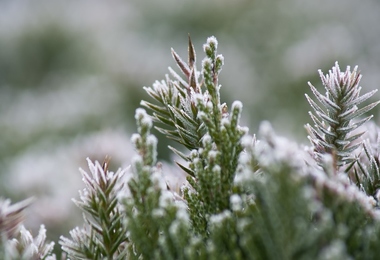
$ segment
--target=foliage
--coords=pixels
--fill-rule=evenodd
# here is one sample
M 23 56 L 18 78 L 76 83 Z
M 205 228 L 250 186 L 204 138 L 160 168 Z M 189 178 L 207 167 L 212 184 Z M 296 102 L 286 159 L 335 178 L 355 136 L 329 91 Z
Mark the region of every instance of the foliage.
M 84 226 L 70 231 L 71 239 L 61 236 L 60 246 L 70 259 L 361 259 L 377 259 L 380 253 L 378 238 L 380 234 L 380 218 L 378 207 L 380 179 L 378 127 L 370 122 L 371 116 L 361 117 L 380 102 L 375 102 L 361 108 L 357 107 L 375 94 L 375 90 L 361 96 L 359 84 L 361 76 L 357 69 L 341 72 L 337 62 L 326 77 L 320 70 L 321 80 L 327 92 L 323 95 L 309 83 L 317 102 L 305 95 L 314 112 L 309 114 L 315 126 L 306 125 L 312 147 L 303 147 L 285 138 L 277 136 L 269 122 L 262 122 L 257 136 L 248 134 L 248 128 L 239 126 L 243 103 L 236 101 L 230 107 L 221 102 L 218 78 L 224 62 L 223 56 L 217 53 L 218 42 L 215 37 L 210 37 L 204 47 L 205 56 L 200 72 L 196 68 L 196 53 L 189 37 L 188 62 L 186 64 L 173 49 L 172 54 L 185 78 L 180 77 L 173 69 L 169 69 L 174 79 L 167 76 L 166 80 L 144 89 L 155 101 L 142 101 L 141 105 L 153 111 L 150 117 L 143 108 L 136 109 L 137 132 L 131 139 L 136 151 L 131 167 L 114 173 L 108 170 L 108 157 L 102 165 L 87 160 L 91 174 L 81 170 L 86 187 L 75 204 L 83 211 Z M 6 259 L 17 259 L 12 254 L 16 252 L 23 257 L 28 254 L 39 259 L 55 259 L 51 252 L 52 244 L 46 245 L 43 226 L 36 240 L 20 225 L 22 212 L 30 201 L 10 206 L 8 201 L 0 204 L 1 252 Z M 178 166 L 188 174 L 179 194 L 166 184 L 163 177 L 165 170 L 157 160 L 157 138 L 150 133 L 154 121 L 160 123 L 159 131 L 183 147 L 170 149 L 186 161 Z

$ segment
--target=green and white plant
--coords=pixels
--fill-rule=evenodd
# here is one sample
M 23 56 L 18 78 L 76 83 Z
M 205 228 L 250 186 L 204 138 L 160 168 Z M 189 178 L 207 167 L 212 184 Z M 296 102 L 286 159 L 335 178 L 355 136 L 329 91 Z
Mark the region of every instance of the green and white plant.
M 363 116 L 380 102 L 360 105 L 374 95 L 375 90 L 361 96 L 360 75 L 356 67 L 342 72 L 337 62 L 328 75 L 320 74 L 325 96 L 309 82 L 315 100 L 306 94 L 306 98 L 314 112 L 310 113 L 314 125 L 306 125 L 312 147 L 305 148 L 276 134 L 269 122 L 262 122 L 257 135 L 248 134 L 248 128 L 239 125 L 243 104 L 236 100 L 229 108 L 221 99 L 218 78 L 224 62 L 223 56 L 217 53 L 218 42 L 215 37 L 210 37 L 204 46 L 205 57 L 200 70 L 196 69 L 196 52 L 189 37 L 188 58 L 185 63 L 173 49 L 172 54 L 183 76 L 169 68 L 171 76 L 144 89 L 154 100 L 141 102 L 142 106 L 152 112 L 150 116 L 142 107 L 136 110 L 137 133 L 130 138 L 136 151 L 130 168 L 113 172 L 108 169 L 109 159 L 102 164 L 88 160 L 90 173 L 81 170 L 86 188 L 80 192 L 80 200 L 73 200 L 83 213 L 84 225 L 70 231 L 71 238 L 61 237 L 59 244 L 69 259 L 378 259 L 380 255 L 379 239 L 380 229 L 379 199 L 380 178 L 379 129 L 371 120 L 372 116 Z M 52 249 L 53 244 L 46 244 L 43 225 L 36 240 L 21 226 L 23 209 L 31 202 L 23 202 L 11 207 L 8 201 L 1 201 L 0 206 L 1 257 L 5 259 L 55 259 Z M 154 123 L 159 132 L 178 143 L 178 147 L 170 149 L 185 161 L 179 164 L 178 173 L 186 172 L 187 178 L 181 184 L 181 190 L 173 189 L 164 179 L 165 170 L 157 159 L 157 138 L 150 133 Z

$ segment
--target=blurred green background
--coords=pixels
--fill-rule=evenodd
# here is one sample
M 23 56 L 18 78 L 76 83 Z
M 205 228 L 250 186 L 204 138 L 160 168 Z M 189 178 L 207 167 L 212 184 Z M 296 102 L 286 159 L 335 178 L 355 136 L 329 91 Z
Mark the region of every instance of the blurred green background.
M 338 0 L 334 1 L 274 0 L 192 0 L 97 1 L 1 0 L 0 7 L 0 196 L 10 197 L 14 202 L 33 195 L 37 199 L 28 212 L 27 228 L 34 230 L 42 223 L 46 225 L 50 239 L 57 241 L 59 234 L 67 236 L 70 229 L 81 223 L 80 214 L 71 201 L 83 187 L 78 167 L 87 169 L 85 157 L 102 161 L 106 154 L 112 157 L 112 170 L 127 166 L 133 153 L 129 140 L 131 133 L 135 132 L 134 113 L 141 99 L 149 99 L 142 88 L 164 78 L 168 66 L 176 67 L 170 53 L 171 46 L 182 56 L 186 58 L 187 36 L 190 32 L 197 52 L 198 68 L 203 57 L 202 46 L 208 36 L 215 35 L 219 42 L 219 51 L 226 58 L 220 81 L 222 88 L 222 101 L 229 105 L 236 99 L 244 103 L 243 124 L 249 126 L 251 133 L 255 133 L 261 120 L 270 120 L 277 132 L 303 143 L 308 143 L 303 125 L 310 121 L 308 117 L 309 108 L 303 94 L 310 92 L 306 81 L 310 81 L 322 91 L 317 70 L 321 69 L 326 73 L 338 60 L 343 71 L 347 65 L 358 65 L 364 76 L 361 84 L 366 92 L 378 87 L 380 64 L 380 2 L 375 0 Z M 159 153 L 162 160 L 171 159 L 167 141 L 159 134 Z M 377 122 L 378 109 L 374 113 Z

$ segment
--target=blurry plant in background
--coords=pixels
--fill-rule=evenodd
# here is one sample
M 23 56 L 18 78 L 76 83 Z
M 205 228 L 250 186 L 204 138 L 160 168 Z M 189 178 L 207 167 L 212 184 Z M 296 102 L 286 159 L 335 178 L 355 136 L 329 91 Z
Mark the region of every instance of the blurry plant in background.
M 0 1 L 0 196 L 11 197 L 13 202 L 33 195 L 37 199 L 30 209 L 28 227 L 37 233 L 41 223 L 45 224 L 51 238 L 66 232 L 79 221 L 80 215 L 69 200 L 81 186 L 78 166 L 85 167 L 85 157 L 102 161 L 105 155 L 112 157 L 110 168 L 129 165 L 132 151 L 127 132 L 134 131 L 133 111 L 138 106 L 144 91 L 141 86 L 149 85 L 167 71 L 162 62 L 169 59 L 166 48 L 171 45 L 179 53 L 186 53 L 182 40 L 191 33 L 195 47 L 200 46 L 206 36 L 216 35 L 223 44 L 220 49 L 227 61 L 220 79 L 226 87 L 222 89 L 222 102 L 229 104 L 237 98 L 245 104 L 245 114 L 242 119 L 255 133 L 262 119 L 269 120 L 281 134 L 305 142 L 303 124 L 307 120 L 307 102 L 300 97 L 309 90 L 306 81 L 316 82 L 315 69 L 320 68 L 325 71 L 334 62 L 359 64 L 365 75 L 362 83 L 369 91 L 377 86 L 377 72 L 380 68 L 379 50 L 380 28 L 374 25 L 379 23 L 380 4 L 374 0 L 365 0 L 358 3 L 352 0 L 307 2 L 296 0 L 276 0 L 200 1 L 151 0 L 143 1 L 114 1 L 110 4 L 99 1 L 56 1 L 40 0 L 30 1 Z M 165 139 L 159 141 L 158 152 L 161 159 L 171 159 L 167 144 L 178 147 Z M 165 165 L 169 170 L 174 166 Z

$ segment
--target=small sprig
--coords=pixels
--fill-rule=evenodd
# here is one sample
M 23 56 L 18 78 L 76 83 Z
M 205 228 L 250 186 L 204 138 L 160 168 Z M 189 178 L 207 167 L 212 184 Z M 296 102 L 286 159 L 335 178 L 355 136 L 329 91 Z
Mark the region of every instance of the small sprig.
M 19 232 L 18 236 L 9 241 L 6 247 L 5 259 L 12 259 L 17 260 L 21 259 L 30 260 L 55 260 L 56 256 L 52 252 L 55 244 L 54 242 L 46 243 L 46 230 L 43 224 L 41 226 L 37 237 L 33 238 L 32 234 L 22 225 Z
M 108 171 L 108 166 L 109 160 L 107 157 L 105 161 L 101 166 L 97 160 L 94 164 L 90 159 L 87 159 L 91 175 L 80 168 L 86 188 L 80 194 L 81 200 L 73 200 L 76 205 L 84 212 L 83 216 L 85 223 L 85 227 L 81 229 L 77 228 L 70 232 L 71 240 L 62 236 L 60 242 L 63 251 L 65 251 L 71 259 L 124 259 L 126 255 L 125 245 L 127 241 L 126 230 L 123 221 L 123 215 L 120 210 L 120 206 L 118 200 L 118 195 L 124 187 L 123 178 L 125 171 L 120 169 L 115 173 Z
M 45 244 L 46 234 L 46 229 L 42 224 L 38 237 L 34 239 L 29 231 L 26 230 L 22 224 L 24 220 L 24 210 L 31 205 L 33 198 L 27 199 L 12 205 L 9 199 L 5 199 L 0 198 L 0 259 L 55 259 L 55 256 L 51 254 L 54 244 L 53 242 L 49 244 Z
M 372 118 L 371 116 L 359 119 L 362 115 L 374 108 L 380 101 L 372 103 L 359 109 L 358 105 L 370 98 L 377 90 L 372 91 L 360 96 L 361 87 L 358 85 L 362 77 L 356 66 L 351 73 L 349 65 L 345 72 L 341 72 L 337 62 L 330 72 L 325 76 L 320 69 L 319 72 L 322 83 L 326 90 L 326 94 L 322 95 L 310 82 L 308 83 L 315 97 L 321 105 L 319 105 L 306 94 L 306 98 L 316 114 L 309 113 L 315 125 L 314 128 L 307 123 L 306 128 L 309 134 L 309 138 L 314 148 L 314 154 L 316 160 L 321 166 L 324 154 L 329 154 L 333 155 L 335 164 L 337 169 L 344 165 L 352 163 L 356 161 L 353 153 L 361 144 L 359 138 L 364 132 L 352 135 L 352 132 Z

